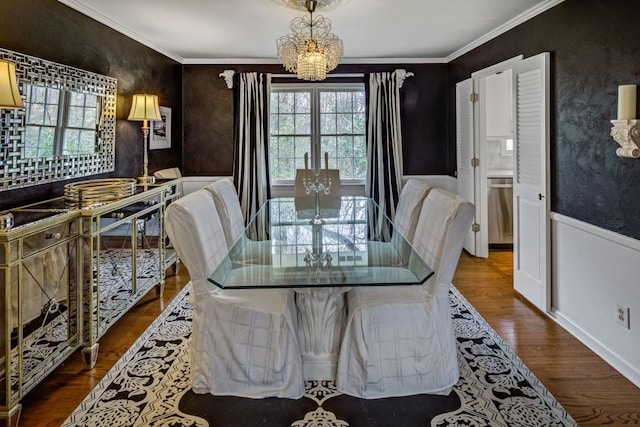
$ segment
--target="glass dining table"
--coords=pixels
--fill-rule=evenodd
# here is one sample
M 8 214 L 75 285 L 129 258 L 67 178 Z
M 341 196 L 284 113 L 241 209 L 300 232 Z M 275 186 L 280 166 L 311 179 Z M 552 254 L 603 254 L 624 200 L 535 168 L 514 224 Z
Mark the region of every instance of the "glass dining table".
M 356 286 L 411 286 L 423 284 L 434 272 L 400 233 L 394 230 L 393 224 L 372 199 L 354 196 L 320 198 L 318 209 L 314 205 L 313 198 L 278 198 L 268 200 L 250 222 L 245 231 L 229 250 L 227 255 L 210 276 L 209 281 L 223 289 L 291 288 L 294 292 L 298 315 L 299 338 L 303 360 L 303 373 L 306 380 L 333 379 L 346 315 L 346 292 Z

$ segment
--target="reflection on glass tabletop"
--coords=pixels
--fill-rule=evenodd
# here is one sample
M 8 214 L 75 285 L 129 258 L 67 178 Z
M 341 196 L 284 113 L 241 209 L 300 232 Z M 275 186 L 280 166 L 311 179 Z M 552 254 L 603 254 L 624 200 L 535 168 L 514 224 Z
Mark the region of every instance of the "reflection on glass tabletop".
M 393 229 L 393 224 L 374 201 L 364 197 L 344 196 L 320 198 L 319 210 L 323 223 L 314 225 L 309 221 L 315 211 L 314 203 L 307 200 L 288 198 L 271 199 L 265 203 L 209 278 L 212 283 L 224 289 L 329 287 L 336 286 L 381 286 L 418 285 L 424 282 L 434 273 L 401 234 Z

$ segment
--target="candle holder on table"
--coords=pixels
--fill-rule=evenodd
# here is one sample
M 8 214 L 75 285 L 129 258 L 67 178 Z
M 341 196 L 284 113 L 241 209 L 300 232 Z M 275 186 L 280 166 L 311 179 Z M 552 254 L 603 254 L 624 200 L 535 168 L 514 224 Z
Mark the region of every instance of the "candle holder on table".
M 319 168 L 312 172 L 314 178 L 313 182 L 309 177 L 308 168 L 306 175 L 303 179 L 303 183 L 305 191 L 305 194 L 315 193 L 315 212 L 314 217 L 310 220 L 310 224 L 316 225 L 323 224 L 324 220 L 320 216 L 319 196 L 321 192 L 326 195 L 330 194 L 332 179 L 328 175 L 328 170 L 325 168 L 325 178 L 321 178 L 322 173 Z

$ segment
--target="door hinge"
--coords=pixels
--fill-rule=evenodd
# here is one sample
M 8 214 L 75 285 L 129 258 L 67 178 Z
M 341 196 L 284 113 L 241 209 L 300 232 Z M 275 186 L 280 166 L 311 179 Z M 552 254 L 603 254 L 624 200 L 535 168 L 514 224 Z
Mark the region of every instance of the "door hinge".
M 479 232 L 480 230 L 480 225 L 476 223 L 473 223 L 471 227 L 472 231 L 475 232 Z
M 471 167 L 475 167 L 479 166 L 479 159 L 474 157 L 474 158 L 471 159 Z
M 479 94 L 474 92 L 473 91 L 470 95 L 470 102 L 474 103 L 479 101 Z

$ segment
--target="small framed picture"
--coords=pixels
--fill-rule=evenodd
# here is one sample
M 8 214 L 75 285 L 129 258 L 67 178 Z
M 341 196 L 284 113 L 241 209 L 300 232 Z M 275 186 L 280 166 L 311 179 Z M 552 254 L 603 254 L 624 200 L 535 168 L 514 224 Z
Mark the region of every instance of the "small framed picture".
M 162 119 L 161 121 L 155 121 L 151 122 L 150 136 L 149 141 L 149 150 L 158 149 L 164 149 L 171 148 L 171 108 L 162 106 L 159 107 L 159 108 Z

